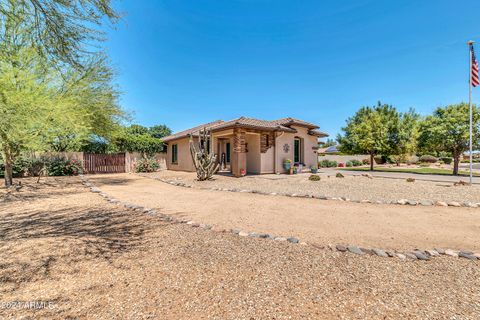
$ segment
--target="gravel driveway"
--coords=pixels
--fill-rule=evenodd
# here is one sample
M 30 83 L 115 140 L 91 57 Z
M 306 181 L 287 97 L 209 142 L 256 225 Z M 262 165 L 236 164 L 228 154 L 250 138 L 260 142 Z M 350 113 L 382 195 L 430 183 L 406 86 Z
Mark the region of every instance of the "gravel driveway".
M 480 203 L 480 185 L 468 186 L 455 186 L 449 182 L 440 182 L 422 181 L 408 182 L 402 179 L 392 179 L 375 177 L 371 179 L 363 176 L 354 176 L 345 174 L 345 178 L 336 178 L 334 174 L 330 176 L 322 176 L 320 181 L 308 181 L 310 174 L 286 175 L 276 175 L 272 174 L 247 176 L 243 178 L 236 178 L 229 176 L 215 175 L 214 180 L 201 182 L 197 181 L 195 173 L 164 170 L 159 172 L 148 174 L 150 176 L 183 181 L 188 184 L 200 188 L 204 187 L 211 188 L 232 188 L 275 193 L 281 194 L 286 193 L 291 193 L 333 197 L 345 197 L 354 200 L 390 201 L 404 199 L 419 201 L 425 200 L 436 201 L 451 201 Z
M 104 201 L 99 195 L 85 191 L 76 178 L 48 179 L 48 184 L 30 184 L 24 180 L 22 192 L 7 196 L 0 188 L 0 318 L 53 319 L 77 318 L 84 319 L 340 319 L 478 319 L 480 315 L 480 262 L 442 257 L 425 262 L 343 254 L 311 247 L 235 236 L 177 224 L 169 224 L 141 213 L 129 211 Z M 32 309 L 12 307 L 11 301 L 27 302 L 32 301 L 49 301 L 51 308 Z
M 370 204 L 264 195 L 248 193 L 205 190 L 175 186 L 156 180 L 131 174 L 114 174 L 112 175 L 92 175 L 87 177 L 103 191 L 121 201 L 159 210 L 177 217 L 226 228 L 230 228 L 282 236 L 294 236 L 309 243 L 316 243 L 321 245 L 342 243 L 389 249 L 399 249 L 412 250 L 418 247 L 424 249 L 442 247 L 466 250 L 480 249 L 480 208 L 467 208 L 385 205 Z M 279 180 L 283 176 L 271 176 Z

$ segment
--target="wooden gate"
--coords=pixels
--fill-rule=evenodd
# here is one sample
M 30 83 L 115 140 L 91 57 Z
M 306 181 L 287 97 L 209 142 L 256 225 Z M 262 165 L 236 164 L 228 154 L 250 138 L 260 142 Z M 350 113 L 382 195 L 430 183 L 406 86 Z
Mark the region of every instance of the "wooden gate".
M 102 154 L 84 153 L 83 162 L 84 172 L 89 174 L 102 173 L 125 173 L 125 153 L 111 154 Z

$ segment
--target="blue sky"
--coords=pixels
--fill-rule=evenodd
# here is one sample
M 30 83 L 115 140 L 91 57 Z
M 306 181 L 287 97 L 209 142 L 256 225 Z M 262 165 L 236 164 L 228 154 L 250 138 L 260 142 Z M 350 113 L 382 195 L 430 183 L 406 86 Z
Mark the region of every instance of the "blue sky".
M 124 19 L 115 28 L 108 31 L 107 51 L 119 73 L 118 82 L 123 94 L 121 102 L 124 108 L 134 113 L 134 122 L 147 126 L 165 123 L 175 131 L 218 119 L 226 120 L 241 116 L 269 119 L 291 116 L 318 124 L 334 138 L 346 121 L 360 106 L 376 104 L 378 100 L 394 105 L 401 111 L 412 107 L 422 114 L 427 114 L 438 106 L 468 100 L 468 49 L 465 41 L 471 39 L 479 41 L 478 53 L 480 57 L 480 2 L 439 0 L 431 1 L 405 0 L 399 1 L 237 0 L 158 0 L 142 1 L 124 0 L 116 3 L 117 9 L 125 14 Z M 480 90 L 474 97 L 474 102 L 480 100 Z

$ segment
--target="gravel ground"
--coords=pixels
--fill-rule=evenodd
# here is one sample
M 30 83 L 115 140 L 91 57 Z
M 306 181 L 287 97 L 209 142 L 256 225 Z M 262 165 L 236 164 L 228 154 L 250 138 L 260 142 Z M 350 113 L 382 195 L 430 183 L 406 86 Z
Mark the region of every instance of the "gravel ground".
M 81 187 L 76 178 L 54 179 L 38 185 L 25 183 L 21 190 L 7 196 L 4 189 L 0 191 L 0 319 L 22 318 L 139 319 L 300 319 L 311 318 L 334 319 L 479 319 L 480 313 L 480 262 L 443 257 L 426 262 L 391 259 L 320 250 L 313 247 L 240 237 L 191 227 L 181 224 L 169 224 L 139 212 L 126 211 Z M 7 308 L 10 301 L 50 301 L 52 309 Z
M 451 183 L 447 183 L 424 181 L 407 182 L 403 180 L 374 177 L 373 179 L 360 176 L 345 176 L 345 178 L 327 177 L 322 176 L 321 181 L 308 181 L 310 174 L 286 175 L 253 175 L 242 178 L 236 178 L 228 176 L 216 175 L 212 181 L 195 181 L 196 173 L 165 170 L 159 172 L 148 174 L 150 176 L 182 181 L 196 187 L 232 188 L 274 193 L 303 194 L 316 196 L 345 197 L 354 200 L 388 201 L 404 199 L 419 201 L 425 200 L 436 201 L 451 201 L 480 203 L 480 185 L 468 186 L 455 186 Z
M 132 174 L 112 174 L 110 175 L 92 175 L 87 178 L 103 191 L 121 201 L 158 210 L 176 217 L 227 229 L 231 228 L 286 237 L 293 236 L 307 242 L 323 245 L 332 244 L 350 244 L 387 249 L 412 250 L 416 248 L 429 249 L 436 247 L 449 248 L 460 250 L 480 250 L 480 209 L 427 206 L 410 206 L 369 204 L 330 200 L 264 195 L 251 193 L 216 191 L 177 186 Z

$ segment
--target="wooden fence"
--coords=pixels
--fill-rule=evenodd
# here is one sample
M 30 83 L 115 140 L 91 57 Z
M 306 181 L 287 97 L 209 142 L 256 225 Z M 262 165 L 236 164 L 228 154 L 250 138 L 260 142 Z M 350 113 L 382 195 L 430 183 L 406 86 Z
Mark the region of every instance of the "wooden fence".
M 84 173 L 90 174 L 101 173 L 126 173 L 125 158 L 125 153 L 111 154 L 103 154 L 83 153 L 83 161 Z

